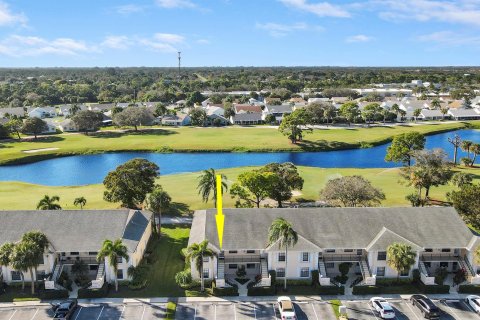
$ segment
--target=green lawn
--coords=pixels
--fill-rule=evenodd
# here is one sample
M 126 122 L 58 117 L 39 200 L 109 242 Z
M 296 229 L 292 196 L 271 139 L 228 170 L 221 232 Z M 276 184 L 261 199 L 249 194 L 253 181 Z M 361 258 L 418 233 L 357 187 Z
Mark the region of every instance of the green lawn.
M 35 209 L 37 203 L 45 194 L 60 196 L 60 203 L 63 209 L 75 209 L 72 202 L 76 197 L 83 196 L 88 200 L 85 208 L 94 209 L 118 208 L 120 204 L 107 202 L 102 199 L 104 188 L 102 184 L 71 187 L 51 187 L 18 182 L 0 182 L 0 201 L 3 209 L 20 210 Z M 410 204 L 404 199 L 406 195 L 413 192 L 412 188 L 401 185 L 397 168 L 384 169 L 380 168 L 367 169 L 345 168 L 329 168 L 299 167 L 300 174 L 305 180 L 303 191 L 295 198 L 301 198 L 317 200 L 319 198 L 318 193 L 328 180 L 337 177 L 351 175 L 363 175 L 372 182 L 374 186 L 381 188 L 386 193 L 386 199 L 381 205 L 386 206 L 405 206 Z M 199 172 L 162 176 L 158 181 L 171 196 L 173 201 L 173 210 L 169 213 L 176 214 L 185 214 L 192 210 L 208 208 L 213 207 L 213 202 L 203 203 L 196 190 L 197 179 Z M 226 174 L 230 183 L 234 182 L 240 173 L 255 168 L 253 167 L 241 167 L 217 171 Z M 431 198 L 441 200 L 445 198 L 445 193 L 454 187 L 449 185 L 431 189 Z M 480 181 L 480 168 L 463 168 L 457 169 L 475 174 L 476 180 Z M 234 207 L 234 200 L 226 194 L 224 201 L 224 207 Z
M 287 138 L 279 133 L 277 129 L 265 127 L 245 128 L 240 127 L 208 128 L 194 128 L 190 127 L 168 128 L 126 133 L 112 132 L 104 132 L 90 135 L 76 134 L 61 134 L 40 138 L 36 141 L 10 142 L 0 144 L 0 164 L 20 162 L 29 162 L 64 155 L 136 150 L 143 151 L 157 151 L 161 152 L 176 151 L 184 152 L 195 151 L 300 151 L 327 150 L 357 147 L 387 142 L 395 135 L 413 130 L 426 134 L 456 129 L 465 127 L 468 123 L 456 122 L 440 124 L 402 125 L 391 127 L 384 127 L 314 130 L 312 134 L 306 134 L 303 142 L 296 145 L 291 144 Z M 59 148 L 54 150 L 48 150 L 32 153 L 26 153 L 22 151 L 47 148 Z
M 111 297 L 134 297 L 138 298 L 145 297 L 167 297 L 184 296 L 189 293 L 176 285 L 174 277 L 177 272 L 184 269 L 184 260 L 180 254 L 180 249 L 187 247 L 190 229 L 186 227 L 174 227 L 165 226 L 161 228 L 163 234 L 161 240 L 152 240 L 149 245 L 149 250 L 153 251 L 150 257 L 153 262 L 149 268 L 147 284 L 146 288 L 139 290 L 130 290 L 124 286 L 120 286 L 118 293 L 111 289 L 108 296 Z

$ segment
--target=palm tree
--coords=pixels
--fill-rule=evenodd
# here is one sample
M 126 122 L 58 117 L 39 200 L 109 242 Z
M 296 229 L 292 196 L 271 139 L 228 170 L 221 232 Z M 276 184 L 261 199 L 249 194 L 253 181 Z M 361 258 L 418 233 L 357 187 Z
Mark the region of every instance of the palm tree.
M 467 152 L 467 156 L 469 160 L 470 158 L 470 149 L 473 144 L 473 142 L 468 140 L 464 140 L 461 142 L 461 146 L 460 146 L 463 151 Z
M 158 233 L 160 233 L 161 229 L 161 214 L 162 210 L 168 209 L 172 200 L 169 194 L 165 191 L 164 191 L 162 187 L 158 185 L 154 189 L 150 194 L 148 194 L 145 200 L 146 202 L 146 208 L 152 211 L 155 215 L 154 220 L 154 224 Z M 156 224 L 158 219 L 158 225 Z
M 76 206 L 80 205 L 80 206 L 82 210 L 85 205 L 86 205 L 87 201 L 85 197 L 82 196 L 80 197 L 75 198 L 74 203 L 72 203 Z
M 34 243 L 30 241 L 22 241 L 15 245 L 11 255 L 11 265 L 15 270 L 19 271 L 22 279 L 22 290 L 26 289 L 25 288 L 25 283 L 24 272 L 29 272 L 31 280 L 31 293 L 35 294 L 34 268 L 38 260 L 37 254 L 38 250 L 38 246 Z
M 392 243 L 387 249 L 387 264 L 393 269 L 397 271 L 397 281 L 398 281 L 401 273 L 409 271 L 411 267 L 415 264 L 416 257 L 416 253 L 412 250 L 411 246 L 403 243 Z
M 297 232 L 293 229 L 292 224 L 287 221 L 283 218 L 276 218 L 272 223 L 269 229 L 268 236 L 268 245 L 270 246 L 278 242 L 279 249 L 285 248 L 285 267 L 284 288 L 285 292 L 287 289 L 287 281 L 288 259 L 288 247 L 292 247 L 295 246 L 298 240 L 298 236 Z
M 7 242 L 0 246 L 0 266 L 9 266 L 11 263 L 11 255 L 15 246 L 14 243 L 10 242 Z
M 398 103 L 397 105 L 396 103 L 392 105 L 391 110 L 392 112 L 396 114 L 397 117 L 397 119 L 400 112 L 401 109 L 399 108 Z
M 417 119 L 420 115 L 422 111 L 421 109 L 415 109 L 413 112 L 413 117 L 414 115 L 415 122 L 417 122 Z
M 214 202 L 214 206 L 216 207 L 217 190 L 216 187 L 216 174 L 215 169 L 211 168 L 210 169 L 201 171 L 203 172 L 198 178 L 199 182 L 197 187 L 198 191 L 202 198 L 203 202 L 208 202 L 211 192 L 213 192 L 213 196 L 212 198 Z M 226 192 L 228 188 L 226 181 L 227 177 L 222 173 L 222 196 L 225 190 Z
M 449 108 L 445 106 L 440 108 L 440 112 L 442 113 L 442 120 L 446 119 L 445 118 L 445 115 L 448 113 L 449 109 Z
M 201 291 L 204 291 L 203 265 L 203 257 L 212 257 L 216 254 L 208 247 L 208 240 L 205 240 L 200 243 L 194 243 L 189 246 L 186 251 L 186 259 L 194 263 L 198 272 L 199 272 L 201 281 Z
M 437 98 L 435 98 L 431 101 L 431 105 L 432 109 L 438 109 L 441 105 L 440 100 Z
M 108 258 L 110 266 L 112 267 L 115 281 L 115 290 L 118 291 L 118 281 L 117 277 L 118 265 L 118 258 L 124 258 L 128 263 L 129 259 L 128 250 L 120 238 L 114 241 L 106 239 L 103 243 L 101 250 L 97 253 L 97 261 L 101 262 L 100 261 L 106 258 Z
M 462 142 L 461 138 L 457 134 L 452 138 L 448 138 L 448 142 L 452 144 L 454 148 L 454 166 L 458 165 L 457 164 L 457 156 L 458 146 L 459 148 Z
M 480 144 L 473 144 L 471 147 L 471 151 L 473 155 L 473 157 L 471 163 L 471 167 L 473 167 L 477 156 L 480 154 Z
M 39 231 L 32 231 L 25 233 L 22 237 L 21 242 L 30 242 L 36 245 L 37 246 L 33 249 L 36 249 L 35 253 L 36 257 L 35 263 L 33 267 L 35 271 L 35 280 L 39 279 L 36 279 L 37 273 L 37 269 L 43 259 L 42 259 L 45 251 L 49 246 L 49 241 L 46 235 L 43 233 Z
M 57 203 L 55 203 L 55 202 L 60 200 L 59 196 L 53 195 L 55 196 L 50 197 L 47 195 L 46 195 L 38 202 L 37 206 L 37 210 L 61 210 L 61 206 Z

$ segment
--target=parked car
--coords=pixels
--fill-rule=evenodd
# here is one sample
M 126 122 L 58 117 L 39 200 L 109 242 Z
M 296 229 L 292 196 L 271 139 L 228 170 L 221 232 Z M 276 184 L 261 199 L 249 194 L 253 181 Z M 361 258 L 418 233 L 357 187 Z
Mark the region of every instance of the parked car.
M 475 312 L 480 313 L 480 296 L 474 295 L 471 295 L 467 296 L 466 300 L 469 305 Z
M 411 299 L 410 299 L 413 305 L 417 307 L 426 319 L 439 319 L 441 314 L 440 310 L 430 299 L 423 295 L 421 295 L 415 294 L 417 295 L 412 295 Z
M 388 302 L 388 301 L 381 297 L 374 297 L 370 299 L 370 303 L 374 309 L 380 316 L 383 319 L 393 319 L 396 317 L 394 309 L 391 306 Z
M 283 320 L 297 320 L 293 304 L 290 298 L 285 296 L 279 296 L 277 300 L 281 318 Z
M 67 300 L 54 304 L 52 304 L 52 308 L 54 312 L 54 314 L 53 319 L 57 319 L 68 320 L 72 317 L 78 305 L 77 301 L 75 300 Z

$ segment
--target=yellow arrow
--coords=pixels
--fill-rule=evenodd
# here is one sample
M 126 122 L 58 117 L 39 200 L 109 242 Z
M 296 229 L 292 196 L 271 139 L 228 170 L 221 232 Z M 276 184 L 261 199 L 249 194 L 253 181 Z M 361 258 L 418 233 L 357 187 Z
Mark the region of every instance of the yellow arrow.
M 217 213 L 215 217 L 216 219 L 216 223 L 219 240 L 220 250 L 221 248 L 222 250 L 224 225 L 225 217 L 223 214 L 222 201 L 222 179 L 221 175 L 216 175 L 216 197 Z

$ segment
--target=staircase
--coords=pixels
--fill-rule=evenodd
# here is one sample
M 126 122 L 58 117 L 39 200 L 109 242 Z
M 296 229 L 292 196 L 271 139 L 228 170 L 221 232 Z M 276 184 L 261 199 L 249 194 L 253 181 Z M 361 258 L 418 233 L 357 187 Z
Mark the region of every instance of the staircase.
M 63 268 L 63 264 L 60 262 L 58 262 L 55 266 L 52 276 L 51 280 L 55 282 L 55 284 L 60 275 Z
M 261 274 L 262 278 L 267 278 L 269 277 L 267 261 L 266 258 L 262 257 L 261 260 L 261 264 L 260 266 L 261 270 Z
M 321 277 L 327 278 L 327 274 L 325 264 L 323 261 L 319 261 L 318 265 L 320 276 L 321 274 Z
M 223 254 L 219 254 L 218 258 L 217 267 L 217 279 L 224 279 L 225 277 L 225 259 Z
M 366 259 L 361 259 L 360 262 L 360 267 L 362 275 L 365 278 L 370 277 L 372 276 L 369 268 L 368 263 Z
M 98 268 L 96 278 L 98 280 L 103 278 L 105 273 L 105 267 L 104 263 L 100 263 L 98 266 Z
M 458 263 L 460 268 L 464 269 L 466 272 L 467 279 L 469 279 L 472 277 L 476 276 L 476 274 L 474 270 L 467 257 L 466 256 L 462 259 L 460 256 L 458 259 Z
M 419 270 L 421 274 L 423 274 L 427 277 L 429 277 L 429 274 L 427 269 L 423 261 L 421 259 L 419 262 Z

